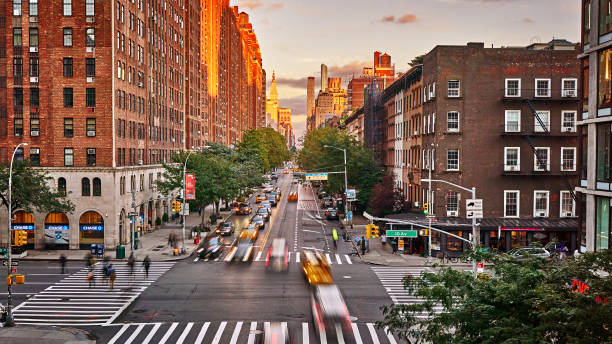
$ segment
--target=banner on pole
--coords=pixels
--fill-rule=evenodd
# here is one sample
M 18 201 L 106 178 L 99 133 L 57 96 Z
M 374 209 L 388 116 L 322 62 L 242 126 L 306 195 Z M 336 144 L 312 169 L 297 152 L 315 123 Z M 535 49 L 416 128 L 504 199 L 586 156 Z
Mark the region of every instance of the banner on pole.
M 185 176 L 185 199 L 188 200 L 194 200 L 196 199 L 195 192 L 195 175 L 192 173 L 186 173 Z

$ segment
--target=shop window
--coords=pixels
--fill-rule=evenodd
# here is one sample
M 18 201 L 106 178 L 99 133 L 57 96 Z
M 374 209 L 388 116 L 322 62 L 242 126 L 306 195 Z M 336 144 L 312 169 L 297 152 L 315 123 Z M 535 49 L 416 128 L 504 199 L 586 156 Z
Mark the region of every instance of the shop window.
M 93 179 L 93 196 L 101 196 L 101 182 L 100 178 L 97 178 L 97 177 Z
M 82 196 L 90 196 L 91 194 L 91 190 L 90 192 L 91 187 L 90 180 L 87 178 L 82 178 Z
M 612 0 L 600 0 L 600 4 L 599 23 L 600 24 L 599 33 L 600 36 L 610 32 L 612 32 Z
M 441 248 L 441 236 L 440 232 L 436 231 L 431 231 L 431 249 L 434 250 L 438 250 L 438 252 Z
M 455 237 L 451 236 L 447 236 L 447 250 L 452 251 L 461 251 L 462 249 L 463 241 Z M 460 231 L 459 232 L 453 233 L 460 237 L 463 237 L 463 233 L 464 232 Z
M 611 70 L 612 66 L 612 49 L 608 49 L 599 53 L 598 93 L 599 108 L 608 108 L 611 106 L 612 88 Z
M 612 235 L 610 223 L 610 205 L 611 199 L 606 197 L 597 197 L 596 200 L 597 205 L 596 212 L 596 222 L 595 245 L 595 250 L 599 251 L 610 248 L 610 243 Z
M 60 193 L 62 195 L 66 195 L 67 193 L 66 179 L 62 177 L 61 177 L 59 178 L 58 179 L 58 193 Z
M 611 159 L 611 152 L 610 148 L 612 143 L 611 127 L 610 124 L 598 124 L 597 127 L 597 153 L 596 151 L 597 159 L 597 164 L 596 173 L 597 181 L 610 181 L 611 179 L 610 163 Z

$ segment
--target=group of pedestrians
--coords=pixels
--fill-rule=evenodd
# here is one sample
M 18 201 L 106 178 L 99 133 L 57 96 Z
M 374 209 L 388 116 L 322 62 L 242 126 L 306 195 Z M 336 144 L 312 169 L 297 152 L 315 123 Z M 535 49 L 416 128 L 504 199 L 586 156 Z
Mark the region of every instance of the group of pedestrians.
M 111 262 L 109 257 L 105 256 L 102 262 L 102 269 L 100 270 L 101 278 L 104 283 L 108 283 L 110 289 L 114 289 L 114 286 L 117 275 L 116 269 Z M 92 254 L 88 254 L 85 258 L 88 271 L 86 278 L 89 288 L 96 288 L 96 278 L 95 269 L 96 259 Z M 131 253 L 127 260 L 127 264 L 129 267 L 130 275 L 134 276 L 134 269 L 136 260 L 133 253 Z M 143 266 L 145 273 L 145 278 L 148 278 L 150 268 L 151 264 L 151 260 L 148 255 L 143 260 L 142 266 Z M 64 275 L 67 259 L 65 255 L 61 253 L 59 260 L 62 274 Z

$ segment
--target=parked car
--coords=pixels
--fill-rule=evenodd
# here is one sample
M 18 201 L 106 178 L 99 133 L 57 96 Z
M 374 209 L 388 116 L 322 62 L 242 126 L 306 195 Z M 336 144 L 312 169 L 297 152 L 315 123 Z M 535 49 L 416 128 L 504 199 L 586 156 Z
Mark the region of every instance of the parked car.
M 236 215 L 247 215 L 251 214 L 252 210 L 252 208 L 249 203 L 240 203 L 236 209 L 236 211 L 235 209 Z
M 509 252 L 509 255 L 515 258 L 519 262 L 525 261 L 530 258 L 538 258 L 545 259 L 550 258 L 551 254 L 545 248 L 533 247 L 526 247 L 514 249 Z
M 338 212 L 335 210 L 337 209 L 329 208 L 325 212 L 327 220 L 337 220 L 339 219 Z

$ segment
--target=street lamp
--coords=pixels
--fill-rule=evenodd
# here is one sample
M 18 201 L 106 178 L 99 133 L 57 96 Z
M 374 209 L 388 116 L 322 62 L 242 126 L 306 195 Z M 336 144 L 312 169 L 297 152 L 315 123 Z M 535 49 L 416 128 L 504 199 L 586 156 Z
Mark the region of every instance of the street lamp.
M 345 200 L 347 204 L 345 207 L 347 210 L 347 216 L 348 214 L 348 198 L 347 191 L 348 193 L 347 176 L 347 164 L 346 153 L 346 149 L 340 148 L 334 146 L 328 145 L 324 145 L 325 148 L 331 148 L 342 151 L 344 156 L 344 174 L 345 190 L 344 195 L 345 193 Z
M 187 203 L 186 202 L 186 180 L 185 176 L 186 172 L 186 165 L 188 160 L 190 156 L 194 151 L 195 150 L 190 150 L 186 158 L 184 163 L 183 174 L 183 205 L 181 209 L 182 213 L 182 218 L 183 222 L 182 227 L 182 244 L 181 253 L 184 254 L 185 252 L 185 230 L 186 222 L 185 207 Z M 211 148 L 211 146 L 207 145 L 199 147 L 198 148 L 199 150 L 204 149 Z
M 11 274 L 12 265 L 11 248 L 11 236 L 12 214 L 12 170 L 14 158 L 16 153 L 21 146 L 26 146 L 29 144 L 24 142 L 17 145 L 14 150 L 12 155 L 9 169 L 8 192 L 8 246 L 7 250 L 8 256 L 8 262 L 7 275 Z M 13 320 L 12 311 L 12 283 L 7 286 L 8 290 L 7 311 L 7 316 L 6 321 L 4 326 L 9 327 L 15 325 Z

